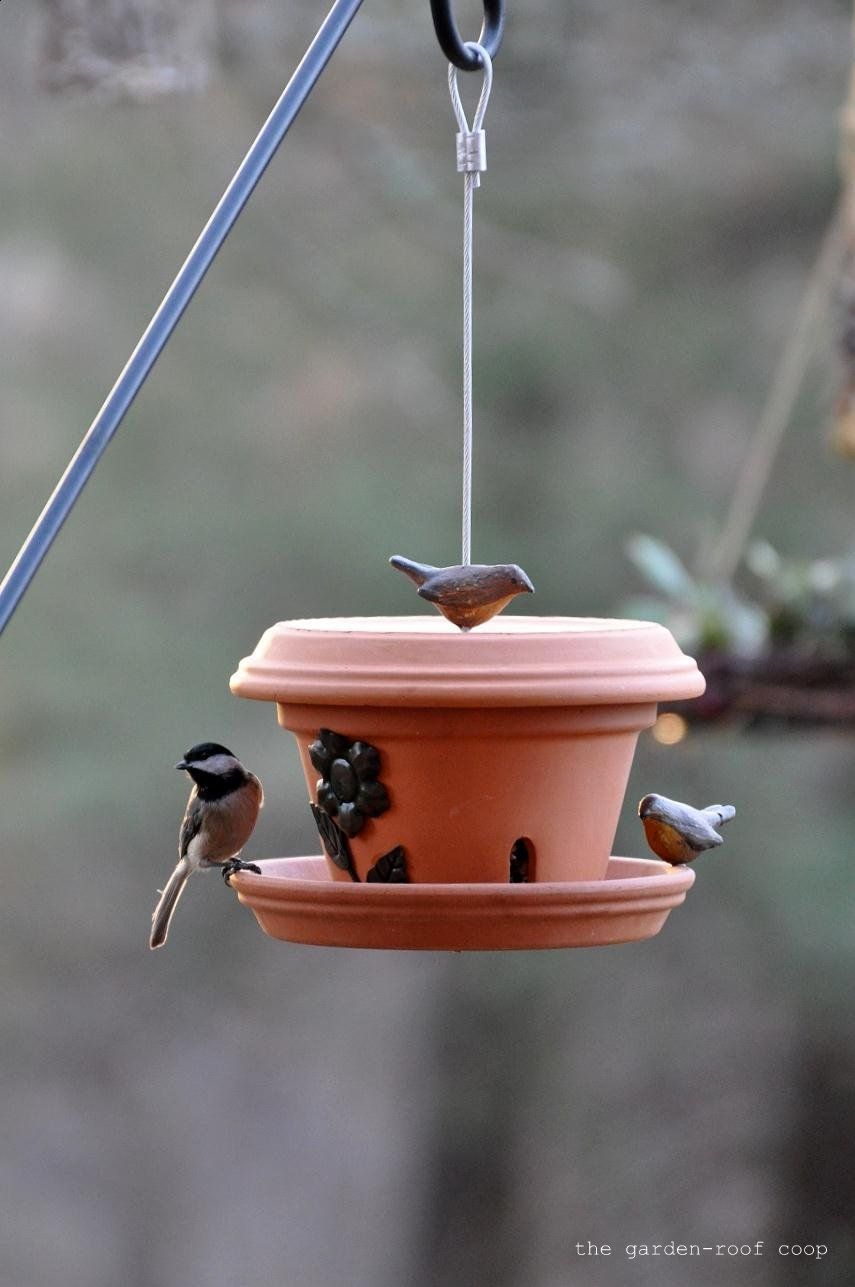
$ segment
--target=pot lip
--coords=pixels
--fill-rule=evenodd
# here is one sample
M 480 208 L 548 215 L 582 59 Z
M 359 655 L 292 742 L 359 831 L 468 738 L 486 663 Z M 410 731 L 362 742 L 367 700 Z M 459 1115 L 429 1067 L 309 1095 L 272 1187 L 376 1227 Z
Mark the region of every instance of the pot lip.
M 439 616 L 305 619 L 280 622 L 266 630 L 252 655 L 242 660 L 229 685 L 238 696 L 298 705 L 451 706 L 619 705 L 684 699 L 700 695 L 706 686 L 693 658 L 683 654 L 670 632 L 658 623 L 604 618 L 514 616 L 495 618 L 472 632 L 462 633 Z
M 471 631 L 461 631 L 440 615 L 413 615 L 305 618 L 289 619 L 277 623 L 270 629 L 315 634 L 355 634 L 376 637 L 391 635 L 414 638 L 439 636 L 457 640 L 482 640 L 489 636 L 605 633 L 623 633 L 641 628 L 662 629 L 657 623 L 639 619 L 528 615 L 521 614 L 497 616 Z
M 696 872 L 686 864 L 670 865 L 656 858 L 611 857 L 606 875 L 599 879 L 523 883 L 515 884 L 495 882 L 424 882 L 395 884 L 356 882 L 333 880 L 322 854 L 305 857 L 255 859 L 261 870 L 260 875 L 245 869 L 234 874 L 230 883 L 239 895 L 251 894 L 253 904 L 275 903 L 284 898 L 352 905 L 367 901 L 379 905 L 394 899 L 412 905 L 433 901 L 460 904 L 474 899 L 486 903 L 518 903 L 546 905 L 559 903 L 588 904 L 622 903 L 632 896 L 650 899 L 687 890 L 694 883 Z

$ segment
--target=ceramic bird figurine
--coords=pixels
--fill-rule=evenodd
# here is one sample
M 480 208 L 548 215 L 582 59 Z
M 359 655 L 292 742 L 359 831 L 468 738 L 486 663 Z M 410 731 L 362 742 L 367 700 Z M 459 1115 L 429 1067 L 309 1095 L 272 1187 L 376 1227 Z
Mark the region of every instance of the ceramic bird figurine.
M 492 565 L 461 565 L 441 567 L 418 563 L 396 554 L 390 558 L 391 565 L 406 574 L 415 584 L 421 597 L 434 604 L 447 619 L 464 631 L 482 624 L 497 614 L 518 594 L 535 592 L 528 575 L 516 564 Z
M 701 852 L 724 843 L 717 828 L 735 817 L 735 808 L 730 805 L 714 804 L 700 810 L 657 794 L 647 794 L 639 803 L 638 810 L 649 846 L 657 856 L 673 866 L 693 861 Z

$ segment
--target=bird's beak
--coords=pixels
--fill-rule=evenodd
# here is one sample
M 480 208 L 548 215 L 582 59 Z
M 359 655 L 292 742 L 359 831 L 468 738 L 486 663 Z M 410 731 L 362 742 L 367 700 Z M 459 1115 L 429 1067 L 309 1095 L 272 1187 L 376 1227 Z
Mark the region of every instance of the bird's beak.
M 176 770 L 185 770 L 189 769 L 190 765 L 186 760 L 183 759 L 174 766 Z
M 523 587 L 523 591 L 529 593 L 534 593 L 535 591 L 533 584 L 527 574 L 523 571 L 522 575 Z

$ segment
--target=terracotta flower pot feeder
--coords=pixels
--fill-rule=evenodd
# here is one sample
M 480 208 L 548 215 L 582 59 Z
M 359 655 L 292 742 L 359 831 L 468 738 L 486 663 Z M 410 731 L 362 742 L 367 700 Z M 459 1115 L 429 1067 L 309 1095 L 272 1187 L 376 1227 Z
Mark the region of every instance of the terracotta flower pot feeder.
M 345 946 L 460 949 L 557 947 L 602 944 L 654 935 L 693 882 L 692 870 L 650 860 L 610 858 L 611 847 L 639 732 L 654 723 L 657 702 L 698 696 L 705 686 L 701 674 L 664 627 L 642 622 L 520 616 L 493 620 L 469 634 L 436 617 L 330 619 L 284 622 L 270 628 L 230 681 L 233 693 L 276 703 L 279 723 L 295 735 L 325 857 L 267 860 L 260 876 L 243 872 L 234 878 L 235 889 L 268 933 L 293 941 Z
M 239 896 L 273 937 L 325 945 L 459 950 L 582 946 L 640 939 L 656 933 L 672 907 L 682 902 L 694 876 L 688 868 L 650 860 L 611 858 L 611 847 L 639 732 L 654 722 L 658 702 L 691 698 L 704 691 L 703 677 L 665 629 L 652 623 L 569 618 L 495 617 L 513 598 L 534 588 L 517 564 L 479 565 L 471 563 L 472 427 L 472 201 L 486 163 L 483 121 L 492 82 L 491 56 L 483 45 L 468 44 L 484 79 L 471 131 L 461 104 L 455 67 L 449 67 L 449 89 L 458 126 L 457 165 L 464 174 L 463 484 L 461 564 L 443 569 L 394 555 L 391 562 L 443 616 L 286 621 L 270 628 L 230 681 L 236 695 L 275 702 L 280 724 L 295 735 L 325 856 L 267 860 L 258 875 L 243 870 L 232 878 Z M 656 815 L 647 824 L 667 836 L 670 822 Z

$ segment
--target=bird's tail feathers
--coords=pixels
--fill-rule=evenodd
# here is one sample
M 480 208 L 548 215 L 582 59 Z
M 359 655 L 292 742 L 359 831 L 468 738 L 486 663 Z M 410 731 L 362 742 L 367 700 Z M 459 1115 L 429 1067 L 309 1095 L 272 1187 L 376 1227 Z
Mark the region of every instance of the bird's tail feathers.
M 152 916 L 152 925 L 150 937 L 150 949 L 160 948 L 166 941 L 169 926 L 176 906 L 192 870 L 186 858 L 181 858 L 175 868 L 166 884 Z
M 709 816 L 714 825 L 720 826 L 734 818 L 736 811 L 734 806 L 728 805 L 714 804 L 704 808 L 703 813 Z

